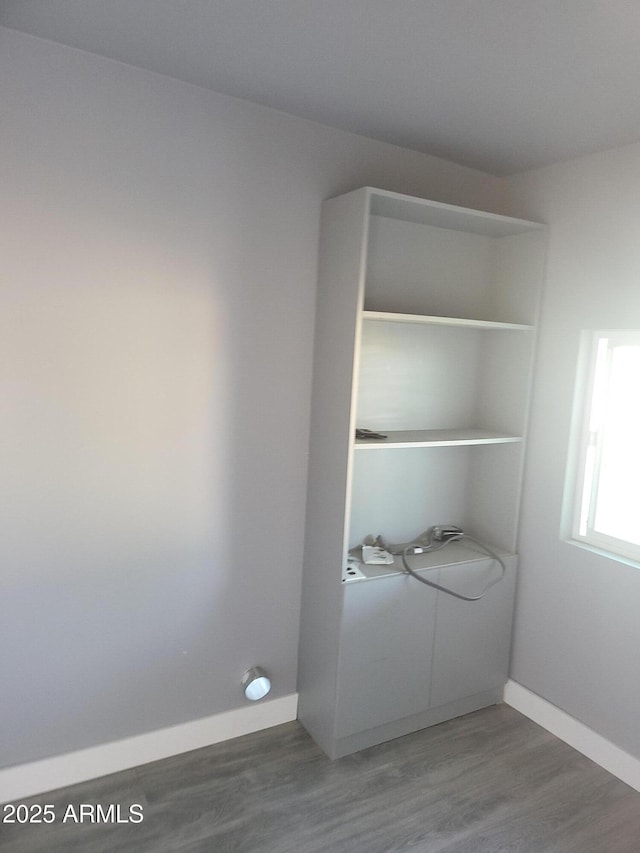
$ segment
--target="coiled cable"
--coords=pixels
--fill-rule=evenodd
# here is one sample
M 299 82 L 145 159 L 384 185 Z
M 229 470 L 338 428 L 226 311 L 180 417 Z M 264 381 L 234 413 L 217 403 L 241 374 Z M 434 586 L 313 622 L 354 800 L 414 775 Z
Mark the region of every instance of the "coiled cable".
M 434 542 L 432 536 L 432 530 L 430 529 L 411 542 L 400 544 L 387 544 L 382 537 L 378 536 L 375 543 L 392 554 L 401 557 L 404 571 L 420 582 L 463 601 L 477 601 L 484 597 L 489 589 L 501 581 L 506 573 L 506 566 L 502 558 L 490 548 L 472 536 L 462 532 L 454 534 L 443 540 Z M 410 566 L 407 557 L 425 553 L 433 553 L 445 547 L 449 542 L 465 540 L 472 542 L 499 564 L 501 571 L 500 575 L 487 583 L 479 594 L 472 596 L 468 596 L 443 585 L 430 580 L 420 574 Z

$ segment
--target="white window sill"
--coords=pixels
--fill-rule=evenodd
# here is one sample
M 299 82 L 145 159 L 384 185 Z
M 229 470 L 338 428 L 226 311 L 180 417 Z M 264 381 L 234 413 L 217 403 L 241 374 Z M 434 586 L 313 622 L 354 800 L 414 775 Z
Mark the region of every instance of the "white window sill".
M 604 558 L 635 568 L 640 569 L 640 561 L 634 559 L 600 547 L 591 544 L 583 541 L 569 538 L 564 540 L 566 544 L 572 545 Z

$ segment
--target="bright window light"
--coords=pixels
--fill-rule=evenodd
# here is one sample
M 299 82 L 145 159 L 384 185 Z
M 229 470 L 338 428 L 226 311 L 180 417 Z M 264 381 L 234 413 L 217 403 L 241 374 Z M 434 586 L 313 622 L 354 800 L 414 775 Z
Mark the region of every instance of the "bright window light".
M 576 493 L 578 498 L 574 521 L 573 535 L 575 539 L 624 557 L 640 560 L 640 331 L 595 332 L 591 346 L 591 363 L 584 416 Z

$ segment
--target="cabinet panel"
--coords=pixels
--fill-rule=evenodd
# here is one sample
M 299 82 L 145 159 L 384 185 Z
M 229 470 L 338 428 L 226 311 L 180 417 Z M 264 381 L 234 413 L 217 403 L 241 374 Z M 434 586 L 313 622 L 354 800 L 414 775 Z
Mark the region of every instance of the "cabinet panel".
M 468 476 L 466 490 L 468 515 L 468 531 L 487 544 L 512 553 L 516 548 L 516 541 L 524 448 L 524 443 L 474 447 L 470 455 Z
M 352 506 L 349 539 L 350 547 L 359 544 L 366 535 L 382 535 L 388 542 L 401 542 L 413 539 L 431 525 L 438 523 L 455 523 L 462 525 L 467 516 L 467 496 L 466 481 L 469 455 L 478 449 L 463 447 L 386 449 L 356 452 L 353 468 Z
M 529 223 L 529 232 L 503 236 L 475 232 L 471 223 L 469 232 L 430 224 L 421 224 L 378 216 L 371 216 L 368 245 L 365 308 L 375 311 L 402 312 L 493 320 L 511 323 L 534 324 L 537 315 L 541 282 L 544 268 L 546 233 L 540 225 Z
M 405 430 L 459 428 L 474 426 L 481 339 L 485 333 L 474 329 L 453 328 L 384 322 L 371 323 L 364 321 L 362 331 L 357 407 L 357 426 L 378 430 Z
M 495 329 L 378 321 L 364 320 L 362 329 L 357 394 L 357 426 L 379 431 L 462 429 L 479 428 L 521 437 L 525 429 L 533 338 L 531 330 Z
M 333 726 L 338 645 L 342 594 L 340 576 L 345 550 L 345 515 L 348 511 L 349 469 L 352 421 L 352 381 L 357 352 L 357 320 L 361 305 L 362 260 L 367 230 L 368 190 L 359 190 L 328 202 L 324 209 L 321 232 L 311 423 L 299 653 L 298 693 L 300 698 L 298 713 L 306 728 L 325 750 L 330 751 Z
M 343 737 L 427 710 L 431 669 L 436 593 L 405 575 L 346 585 L 340 647 L 337 696 L 336 737 Z
M 436 314 L 437 315 L 482 318 L 486 311 L 487 293 L 493 267 L 493 239 L 487 236 L 374 216 L 371 217 L 365 300 L 365 307 L 370 310 Z
M 478 601 L 467 602 L 439 592 L 437 599 L 434 651 L 430 707 L 437 707 L 504 684 L 508 673 L 511 627 L 515 582 L 516 557 L 505 558 L 507 569 L 504 579 L 489 589 L 483 598 Z M 440 583 L 466 595 L 478 595 L 486 582 L 499 574 L 499 567 L 495 561 L 489 560 L 443 568 L 440 575 Z
M 525 431 L 527 419 L 531 364 L 534 340 L 534 336 L 532 332 L 503 331 L 501 332 L 488 332 L 482 336 L 478 354 L 478 392 L 476 400 L 475 421 L 477 425 L 522 435 Z

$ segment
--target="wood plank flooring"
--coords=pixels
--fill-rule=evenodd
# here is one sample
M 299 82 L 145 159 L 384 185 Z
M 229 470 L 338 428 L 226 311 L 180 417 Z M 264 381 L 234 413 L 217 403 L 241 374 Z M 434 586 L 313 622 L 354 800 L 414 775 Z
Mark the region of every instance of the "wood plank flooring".
M 37 797 L 27 802 L 54 805 L 57 820 L 52 825 L 0 825 L 1 853 L 148 853 L 376 853 L 640 853 L 640 795 L 509 707 L 501 704 L 332 762 L 318 749 L 298 723 L 290 723 L 248 736 Z M 136 824 L 61 823 L 68 805 L 97 804 L 120 804 L 121 819 L 128 816 L 130 803 L 142 804 L 144 820 Z

